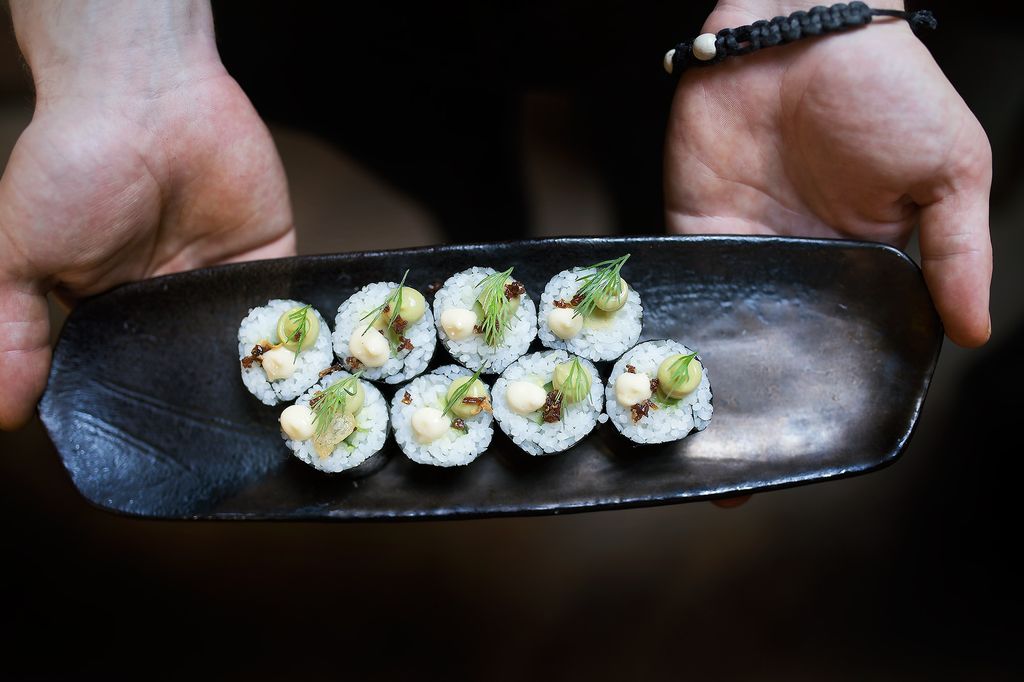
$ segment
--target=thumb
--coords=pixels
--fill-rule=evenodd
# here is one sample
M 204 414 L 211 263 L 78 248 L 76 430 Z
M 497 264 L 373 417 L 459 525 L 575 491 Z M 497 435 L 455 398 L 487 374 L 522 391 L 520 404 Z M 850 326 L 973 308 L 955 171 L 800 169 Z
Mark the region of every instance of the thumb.
M 949 338 L 960 346 L 975 347 L 984 344 L 991 334 L 989 303 L 992 268 L 992 250 L 988 220 L 988 182 L 983 182 L 980 187 L 966 187 L 922 208 L 920 242 L 924 276 Z
M 22 426 L 32 415 L 46 384 L 51 360 L 51 350 L 49 340 L 49 319 L 47 303 L 43 291 L 24 283 L 0 282 L 0 376 L 4 378 L 0 395 L 0 430 L 11 430 Z

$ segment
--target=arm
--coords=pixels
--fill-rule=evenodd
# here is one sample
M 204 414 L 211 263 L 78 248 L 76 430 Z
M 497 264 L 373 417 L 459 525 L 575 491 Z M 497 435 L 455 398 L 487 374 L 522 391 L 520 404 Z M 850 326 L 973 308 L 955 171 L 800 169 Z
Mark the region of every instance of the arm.
M 904 247 L 918 224 L 924 275 L 949 337 L 959 345 L 982 345 L 991 334 L 988 307 L 993 255 L 988 230 L 988 198 L 991 181 L 991 151 L 984 130 L 904 21 L 877 17 L 869 26 L 738 57 L 706 69 L 692 69 L 679 80 L 666 143 L 666 200 L 669 228 L 677 232 L 786 234 L 876 240 Z M 814 2 L 763 0 L 721 0 L 702 30 L 710 33 L 810 7 Z M 872 7 L 902 8 L 902 2 L 870 2 Z
M 52 290 L 69 302 L 131 280 L 228 261 L 294 254 L 294 231 L 284 172 L 269 134 L 245 96 L 223 68 L 215 48 L 211 10 L 206 0 L 84 0 L 73 2 L 11 0 L 11 12 L 17 38 L 31 70 L 37 93 L 34 119 L 18 140 L 0 182 L 0 372 L 6 387 L 0 394 L 0 428 L 14 428 L 28 419 L 46 383 L 50 360 L 46 294 Z

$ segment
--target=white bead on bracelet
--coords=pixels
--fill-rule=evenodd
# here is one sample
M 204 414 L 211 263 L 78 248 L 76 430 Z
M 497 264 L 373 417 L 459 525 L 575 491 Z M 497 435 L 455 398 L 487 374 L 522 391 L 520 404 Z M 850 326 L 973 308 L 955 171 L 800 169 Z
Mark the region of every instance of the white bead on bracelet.
M 693 40 L 691 50 L 694 57 L 699 60 L 704 61 L 708 61 L 714 58 L 717 53 L 716 44 L 716 35 L 711 33 L 705 33 L 700 35 Z M 673 70 L 673 60 L 675 53 L 675 49 L 671 49 L 664 55 L 663 64 L 665 70 L 668 74 L 672 74 Z

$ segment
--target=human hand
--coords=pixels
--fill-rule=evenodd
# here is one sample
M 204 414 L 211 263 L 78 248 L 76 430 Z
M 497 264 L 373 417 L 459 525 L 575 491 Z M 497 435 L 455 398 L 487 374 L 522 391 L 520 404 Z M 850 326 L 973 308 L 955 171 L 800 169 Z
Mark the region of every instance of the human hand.
M 729 59 L 709 68 L 692 68 L 679 79 L 666 141 L 666 202 L 669 230 L 688 233 L 742 233 L 838 237 L 885 242 L 903 248 L 919 222 L 923 273 L 949 337 L 961 346 L 983 345 L 991 331 L 988 307 L 993 255 L 988 231 L 988 202 L 991 179 L 991 151 L 985 132 L 904 20 L 877 18 L 868 26 Z M 810 3 L 767 0 L 721 0 L 706 22 L 703 33 L 809 8 Z M 903 9 L 900 2 L 871 5 Z
M 103 291 L 123 282 L 219 263 L 292 254 L 296 245 L 284 171 L 269 133 L 240 88 L 225 71 L 216 52 L 208 3 L 93 1 L 58 5 L 12 1 L 15 29 L 36 83 L 37 101 L 32 122 L 19 138 L 0 182 L 0 376 L 5 378 L 0 398 L 0 428 L 13 429 L 29 418 L 46 383 L 51 357 L 46 296 L 51 289 L 68 302 Z

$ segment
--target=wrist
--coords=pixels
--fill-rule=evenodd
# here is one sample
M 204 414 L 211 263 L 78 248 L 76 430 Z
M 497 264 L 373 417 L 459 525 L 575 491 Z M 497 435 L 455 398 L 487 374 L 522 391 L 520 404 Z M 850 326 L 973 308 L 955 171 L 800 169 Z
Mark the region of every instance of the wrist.
M 806 11 L 817 5 L 828 4 L 819 0 L 719 0 L 704 26 L 702 31 L 714 33 L 723 28 L 739 26 L 763 19 L 768 20 L 778 16 L 786 16 L 797 11 Z M 863 0 L 874 9 L 892 9 L 901 10 L 905 9 L 903 0 Z
M 212 16 L 208 0 L 148 0 L 144 2 L 129 0 L 82 0 L 66 3 L 57 3 L 28 0 L 11 0 L 10 8 L 18 42 L 32 73 L 38 97 L 126 95 L 149 96 L 223 71 L 215 44 Z

